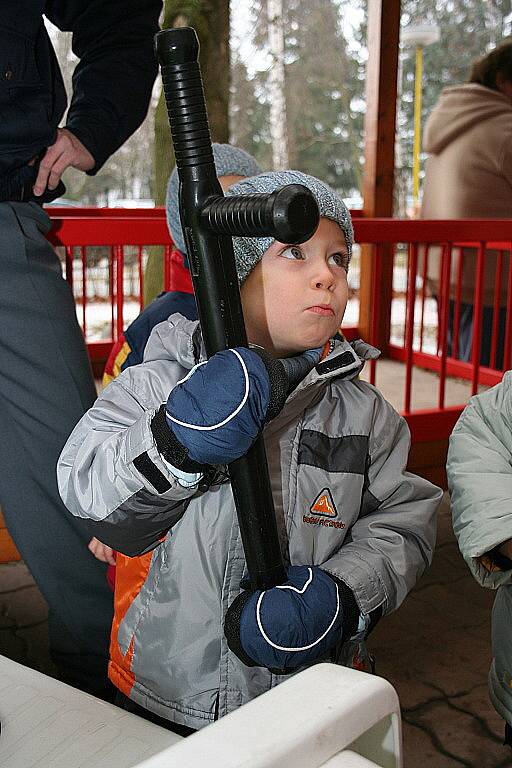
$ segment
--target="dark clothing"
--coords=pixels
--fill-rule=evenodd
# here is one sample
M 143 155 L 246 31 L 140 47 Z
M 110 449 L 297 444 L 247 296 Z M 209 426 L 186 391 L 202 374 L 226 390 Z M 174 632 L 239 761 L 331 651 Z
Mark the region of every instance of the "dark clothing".
M 62 277 L 60 263 L 45 236 L 50 227 L 48 216 L 36 202 L 28 202 L 38 168 L 27 164 L 33 157 L 40 157 L 53 141 L 68 102 L 57 60 L 43 22 L 43 14 L 59 28 L 73 33 L 72 49 L 79 58 L 73 77 L 73 93 L 66 125 L 96 159 L 92 175 L 144 120 L 157 68 L 152 46 L 162 2 L 153 0 L 2 0 L 0 16 L 0 389 L 0 502 L 10 533 L 49 606 L 50 651 L 66 682 L 106 698 L 113 696 L 106 674 L 113 599 L 105 578 L 106 567 L 86 549 L 90 537 L 82 520 L 70 518 L 60 499 L 56 482 L 56 462 L 69 433 L 97 396 L 71 292 Z M 38 199 L 40 203 L 60 195 L 62 186 Z
M 89 174 L 95 174 L 110 155 L 122 145 L 144 119 L 157 69 L 153 48 L 153 37 L 158 29 L 158 19 L 161 8 L 161 0 L 125 0 L 121 2 L 101 0 L 2 0 L 0 19 L 0 187 L 32 158 L 54 142 L 57 128 L 65 111 L 67 99 L 58 63 L 42 18 L 43 14 L 61 30 L 73 32 L 72 49 L 79 59 L 73 77 L 73 94 L 66 124 L 94 157 L 96 164 Z
M 494 307 L 483 306 L 482 311 L 480 351 L 480 365 L 503 370 L 506 329 L 506 307 L 499 307 L 498 316 L 495 360 L 491 359 Z M 447 354 L 465 362 L 472 362 L 473 322 L 473 304 L 461 302 L 459 306 L 457 349 L 453 349 L 453 336 L 455 321 L 456 302 L 450 299 L 449 306 L 449 324 L 447 340 Z M 439 299 L 435 297 L 438 303 L 439 309 Z M 439 318 L 439 328 L 441 323 Z
M 74 303 L 67 284 L 62 278 L 59 260 L 45 236 L 51 224 L 47 215 L 36 203 L 0 203 L 0 467 L 0 503 L 9 531 L 49 606 L 50 652 L 66 682 L 101 696 L 108 696 L 107 670 L 108 646 L 112 614 L 112 595 L 105 580 L 106 567 L 86 549 L 90 537 L 82 521 L 68 515 L 59 497 L 56 480 L 56 463 L 60 452 L 74 425 L 95 400 L 96 394 L 80 328 L 77 323 Z

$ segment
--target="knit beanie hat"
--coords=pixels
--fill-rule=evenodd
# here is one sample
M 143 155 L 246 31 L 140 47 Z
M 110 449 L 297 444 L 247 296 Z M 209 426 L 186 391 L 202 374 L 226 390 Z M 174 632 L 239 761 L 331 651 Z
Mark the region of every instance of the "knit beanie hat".
M 261 168 L 253 157 L 245 151 L 237 147 L 227 144 L 212 143 L 212 148 L 217 176 L 235 175 L 244 176 L 252 176 L 261 173 Z M 178 193 L 179 189 L 179 179 L 176 166 L 170 176 L 167 190 L 166 209 L 168 226 L 174 243 L 179 251 L 186 255 L 186 248 L 180 219 Z
M 289 184 L 302 184 L 310 190 L 316 199 L 321 217 L 330 219 L 337 223 L 343 231 L 347 245 L 349 258 L 352 254 L 353 238 L 353 229 L 350 214 L 341 198 L 330 186 L 314 177 L 298 171 L 289 170 L 266 172 L 254 177 L 245 179 L 231 186 L 227 192 L 227 196 L 260 193 L 270 193 Z M 240 237 L 233 237 L 233 246 L 239 282 L 241 285 L 274 241 L 272 237 L 258 237 L 254 238 Z

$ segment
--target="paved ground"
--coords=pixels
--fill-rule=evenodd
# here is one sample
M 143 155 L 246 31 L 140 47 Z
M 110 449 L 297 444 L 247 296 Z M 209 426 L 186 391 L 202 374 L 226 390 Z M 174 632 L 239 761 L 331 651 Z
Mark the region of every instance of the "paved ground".
M 460 766 L 475 768 L 500 768 L 512 765 L 512 753 L 502 745 L 502 724 L 487 699 L 486 678 L 490 659 L 489 618 L 493 595 L 474 582 L 459 554 L 451 532 L 446 500 L 439 514 L 439 539 L 434 565 L 399 611 L 381 622 L 373 634 L 371 645 L 377 659 L 377 672 L 391 681 L 398 691 L 403 709 L 403 724 L 406 768 L 453 768 Z M 48 673 L 53 670 L 47 653 L 46 606 L 23 563 L 0 565 L 0 653 Z

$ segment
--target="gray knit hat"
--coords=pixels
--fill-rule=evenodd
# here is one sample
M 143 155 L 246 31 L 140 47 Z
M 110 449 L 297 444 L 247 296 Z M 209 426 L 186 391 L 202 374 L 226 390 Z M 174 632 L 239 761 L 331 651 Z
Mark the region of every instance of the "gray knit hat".
M 217 176 L 235 175 L 246 176 L 252 176 L 261 173 L 261 168 L 252 156 L 240 148 L 227 144 L 212 143 L 212 147 Z M 171 236 L 176 246 L 182 253 L 186 254 L 186 248 L 180 220 L 178 196 L 179 188 L 179 181 L 177 169 L 175 167 L 168 181 L 166 205 L 167 221 Z
M 227 196 L 260 193 L 270 193 L 289 184 L 302 184 L 312 192 L 319 206 L 320 216 L 335 221 L 341 228 L 345 236 L 349 257 L 352 255 L 353 237 L 353 229 L 350 214 L 343 201 L 333 189 L 323 182 L 314 177 L 298 171 L 289 170 L 285 171 L 270 171 L 241 181 L 231 186 L 227 192 Z M 239 237 L 233 237 L 233 244 L 239 284 L 242 284 L 252 270 L 261 259 L 264 252 L 271 246 L 274 241 L 272 237 L 259 237 L 255 238 Z

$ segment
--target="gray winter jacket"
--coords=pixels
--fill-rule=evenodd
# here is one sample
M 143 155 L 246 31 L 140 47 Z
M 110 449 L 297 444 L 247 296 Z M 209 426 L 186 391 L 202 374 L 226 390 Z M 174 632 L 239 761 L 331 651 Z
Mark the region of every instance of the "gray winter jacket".
M 472 398 L 456 424 L 450 440 L 447 469 L 451 497 L 453 525 L 460 549 L 476 580 L 483 586 L 497 591 L 492 617 L 492 635 L 493 659 L 489 677 L 490 696 L 495 708 L 512 725 L 512 564 L 493 550 L 512 537 L 512 372 L 507 372 L 501 383 L 489 390 Z
M 63 501 L 74 515 L 89 519 L 93 535 L 129 556 L 154 548 L 145 581 L 120 620 L 116 638 L 121 650 L 112 677 L 134 701 L 175 722 L 199 729 L 282 681 L 266 669 L 246 667 L 228 648 L 223 633 L 223 620 L 247 573 L 230 484 L 222 480 L 189 488 L 180 486 L 157 451 L 149 424 L 175 384 L 201 357 L 196 323 L 175 314 L 154 328 L 142 364 L 125 370 L 102 394 L 73 431 L 59 459 L 58 480 Z M 287 564 L 316 564 L 349 585 L 367 626 L 374 617 L 395 610 L 430 563 L 435 540 L 435 514 L 442 492 L 430 483 L 405 471 L 409 447 L 408 426 L 374 387 L 355 378 L 364 364 L 350 344 L 338 341 L 328 357 L 291 393 L 282 412 L 263 431 L 283 555 Z M 313 510 L 316 500 L 328 488 L 336 510 L 336 518 L 322 516 Z M 367 357 L 377 351 L 361 343 L 356 348 Z M 160 491 L 147 479 L 150 474 Z

